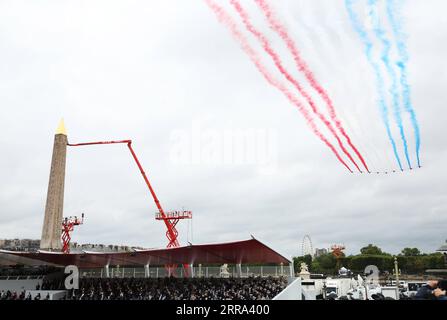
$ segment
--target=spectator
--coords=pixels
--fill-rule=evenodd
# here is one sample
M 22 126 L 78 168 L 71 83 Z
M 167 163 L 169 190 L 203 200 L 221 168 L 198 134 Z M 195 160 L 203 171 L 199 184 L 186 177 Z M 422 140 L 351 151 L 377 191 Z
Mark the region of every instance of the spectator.
M 430 281 L 425 285 L 421 286 L 417 292 L 415 298 L 415 299 L 422 300 L 447 300 L 446 294 L 447 284 L 445 280 L 432 280 L 434 281 Z
M 177 278 L 140 279 L 132 278 L 115 278 L 111 279 L 95 278 L 85 278 L 80 280 L 79 289 L 73 291 L 66 296 L 76 300 L 223 300 L 221 299 L 230 300 L 236 299 L 247 300 L 258 300 L 271 299 L 284 289 L 287 284 L 286 278 L 271 278 L 251 277 L 246 279 L 236 278 L 195 278 L 191 279 Z M 45 281 L 45 286 L 51 287 L 55 289 L 63 289 L 61 281 L 52 280 L 54 281 Z

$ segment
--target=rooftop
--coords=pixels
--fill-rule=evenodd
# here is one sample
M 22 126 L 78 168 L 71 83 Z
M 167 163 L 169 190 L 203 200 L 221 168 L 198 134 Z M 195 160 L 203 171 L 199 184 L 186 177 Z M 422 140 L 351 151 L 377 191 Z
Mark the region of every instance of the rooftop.
M 281 264 L 288 265 L 291 261 L 255 238 L 247 240 L 213 244 L 190 245 L 176 248 L 160 249 L 136 250 L 132 252 L 102 252 L 84 251 L 81 253 L 72 253 L 66 254 L 59 252 L 37 251 L 39 252 L 23 252 L 0 250 L 0 265 L 12 265 L 16 264 L 33 265 L 57 265 L 61 266 L 72 265 L 76 265 L 81 268 L 96 268 L 111 265 L 142 266 L 148 264 L 154 265 L 177 264 L 239 264 L 255 264 L 259 263 L 270 264 Z

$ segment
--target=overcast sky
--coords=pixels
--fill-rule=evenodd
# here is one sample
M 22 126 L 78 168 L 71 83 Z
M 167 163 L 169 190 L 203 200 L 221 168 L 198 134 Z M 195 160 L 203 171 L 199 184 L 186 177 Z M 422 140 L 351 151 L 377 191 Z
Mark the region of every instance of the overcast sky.
M 345 244 L 348 253 L 356 253 L 362 246 L 373 243 L 392 253 L 410 245 L 431 253 L 445 241 L 447 220 L 446 169 L 445 107 L 447 28 L 445 0 L 406 0 L 402 12 L 408 37 L 409 75 L 413 101 L 420 125 L 422 169 L 391 175 L 370 175 L 350 174 L 312 133 L 299 113 L 280 92 L 266 82 L 227 30 L 202 0 L 182 1 L 8 1 L 0 0 L 0 238 L 40 238 L 44 212 L 54 133 L 61 116 L 65 119 L 69 142 L 122 139 L 131 139 L 165 210 L 191 209 L 194 215 L 192 226 L 185 222 L 179 223 L 180 242 L 204 243 L 247 239 L 252 235 L 287 256 L 301 254 L 301 242 L 305 234 L 311 235 L 314 247 L 327 247 L 335 243 Z M 281 21 L 288 27 L 312 70 L 331 95 L 344 125 L 374 168 L 388 171 L 394 165 L 376 103 L 374 76 L 363 53 L 362 43 L 352 29 L 342 0 L 280 0 L 273 5 Z M 165 226 L 153 218 L 156 208 L 126 146 L 117 145 L 68 149 L 64 215 L 86 214 L 85 224 L 75 230 L 72 240 L 84 243 L 123 244 L 150 247 L 166 246 Z M 258 27 L 267 32 L 269 28 L 252 1 L 243 1 Z M 273 44 L 292 71 L 293 63 L 283 44 L 272 36 Z M 415 139 L 409 135 L 412 148 Z

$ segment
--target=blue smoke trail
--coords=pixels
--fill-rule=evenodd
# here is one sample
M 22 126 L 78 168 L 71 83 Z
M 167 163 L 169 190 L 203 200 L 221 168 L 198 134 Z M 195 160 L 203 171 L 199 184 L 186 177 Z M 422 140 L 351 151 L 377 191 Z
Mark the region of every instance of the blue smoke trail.
M 366 31 L 362 26 L 356 14 L 353 9 L 353 0 L 345 0 L 345 6 L 347 10 L 352 24 L 354 29 L 360 37 L 364 45 L 365 49 L 365 53 L 369 62 L 373 68 L 376 78 L 379 97 L 379 104 L 381 111 L 383 121 L 385 125 L 386 131 L 393 149 L 394 154 L 400 169 L 403 170 L 402 166 L 401 161 L 398 154 L 396 144 L 392 135 L 389 122 L 388 115 L 388 109 L 385 98 L 384 83 L 381 73 L 379 65 L 374 61 L 372 54 L 372 50 L 373 44 L 371 40 L 370 40 Z
M 398 79 L 396 74 L 390 62 L 390 57 L 391 45 L 390 41 L 386 38 L 386 32 L 382 29 L 379 17 L 377 13 L 378 8 L 377 4 L 377 0 L 369 0 L 368 2 L 369 8 L 368 13 L 370 18 L 373 23 L 373 29 L 376 36 L 382 43 L 384 48 L 383 49 L 381 59 L 391 79 L 391 86 L 390 91 L 392 98 L 392 105 L 394 117 L 400 133 L 404 148 L 404 151 L 408 166 L 411 170 L 411 164 L 408 152 L 408 144 L 406 139 L 401 115 L 401 111 L 399 99 L 398 86 Z
M 411 122 L 414 129 L 416 144 L 416 155 L 417 159 L 418 167 L 420 167 L 420 132 L 418 123 L 414 109 L 412 105 L 410 91 L 410 87 L 408 83 L 407 76 L 407 69 L 408 55 L 406 46 L 403 35 L 402 28 L 401 24 L 395 13 L 396 11 L 395 0 L 387 0 L 387 12 L 392 29 L 396 40 L 396 44 L 398 49 L 399 57 L 400 61 L 397 62 L 397 66 L 399 67 L 400 71 L 400 81 L 402 89 L 402 94 L 403 104 L 405 109 L 410 115 Z

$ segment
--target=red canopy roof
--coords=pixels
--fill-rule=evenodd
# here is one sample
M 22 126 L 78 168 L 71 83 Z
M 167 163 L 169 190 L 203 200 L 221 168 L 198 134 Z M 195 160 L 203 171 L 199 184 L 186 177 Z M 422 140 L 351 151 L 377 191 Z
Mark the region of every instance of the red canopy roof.
M 146 264 L 155 265 L 178 264 L 225 264 L 223 263 L 234 264 L 240 263 L 245 264 L 290 264 L 289 260 L 264 244 L 254 238 L 249 240 L 214 244 L 192 245 L 175 248 L 159 249 L 140 250 L 133 252 L 107 253 L 89 252 L 64 254 L 59 252 L 51 252 L 41 251 L 33 253 L 29 252 L 17 252 L 0 250 L 0 265 L 24 264 L 25 265 L 75 265 L 81 268 L 91 268 L 102 267 L 106 265 L 137 266 L 142 266 Z

